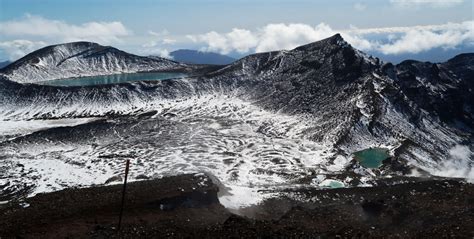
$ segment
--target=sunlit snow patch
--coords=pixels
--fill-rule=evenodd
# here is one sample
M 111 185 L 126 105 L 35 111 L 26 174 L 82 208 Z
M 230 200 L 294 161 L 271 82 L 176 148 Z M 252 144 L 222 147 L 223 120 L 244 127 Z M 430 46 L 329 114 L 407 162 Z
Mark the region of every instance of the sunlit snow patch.
M 52 191 L 70 187 L 103 184 L 110 178 L 123 174 L 124 157 L 131 159 L 130 181 L 146 178 L 150 179 L 173 175 L 204 172 L 214 176 L 228 189 L 227 194 L 220 197 L 221 202 L 229 208 L 242 208 L 258 203 L 270 195 L 266 189 L 282 185 L 290 185 L 299 179 L 311 177 L 315 171 L 324 172 L 339 170 L 345 160 L 335 160 L 336 167 L 331 167 L 333 154 L 328 146 L 307 139 L 308 131 L 312 129 L 311 120 L 300 116 L 288 115 L 267 111 L 249 102 L 226 96 L 210 95 L 177 100 L 159 100 L 151 110 L 156 113 L 146 117 L 127 116 L 68 129 L 67 134 L 57 134 L 57 132 L 45 132 L 45 140 L 33 137 L 0 146 L 0 156 L 7 159 L 0 162 L 6 182 L 10 185 L 30 184 L 34 193 Z M 58 168 L 60 172 L 53 169 Z
M 44 120 L 14 121 L 8 120 L 9 121 L 0 120 L 0 142 L 16 137 L 33 133 L 39 131 L 51 128 L 64 127 L 71 126 L 75 126 L 91 122 L 98 119 L 94 118 L 81 118 L 77 119 L 66 119 Z
M 327 179 L 323 181 L 319 184 L 320 187 L 325 188 L 341 188 L 345 187 L 345 184 L 343 182 L 336 180 L 331 179 Z

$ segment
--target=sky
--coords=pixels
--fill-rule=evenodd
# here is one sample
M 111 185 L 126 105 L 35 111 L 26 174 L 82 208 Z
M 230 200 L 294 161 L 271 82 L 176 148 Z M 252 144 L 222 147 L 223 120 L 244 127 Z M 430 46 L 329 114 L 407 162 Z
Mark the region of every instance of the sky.
M 345 40 L 358 49 L 386 59 L 417 58 L 437 61 L 457 53 L 474 51 L 474 11 L 473 0 L 326 0 L 153 0 L 0 0 L 0 60 L 15 60 L 32 51 L 48 45 L 83 40 L 111 46 L 139 55 L 156 55 L 168 57 L 171 51 L 183 48 L 217 52 L 234 56 L 240 56 L 257 52 L 289 49 L 328 37 L 336 33 L 341 33 Z

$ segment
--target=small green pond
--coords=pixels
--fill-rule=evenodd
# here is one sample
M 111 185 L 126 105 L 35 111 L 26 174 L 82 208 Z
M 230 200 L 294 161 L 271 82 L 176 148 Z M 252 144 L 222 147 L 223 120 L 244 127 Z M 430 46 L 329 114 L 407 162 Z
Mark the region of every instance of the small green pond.
M 361 151 L 355 152 L 354 155 L 356 159 L 363 167 L 370 168 L 377 168 L 381 166 L 383 161 L 384 160 L 390 157 L 388 149 L 382 148 L 370 148 Z

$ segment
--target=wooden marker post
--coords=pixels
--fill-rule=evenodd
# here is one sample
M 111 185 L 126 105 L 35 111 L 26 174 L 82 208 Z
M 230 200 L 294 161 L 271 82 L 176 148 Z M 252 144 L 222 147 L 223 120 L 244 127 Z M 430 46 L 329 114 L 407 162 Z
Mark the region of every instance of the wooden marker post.
M 124 207 L 125 199 L 126 189 L 127 181 L 129 170 L 130 160 L 127 159 L 126 164 L 125 172 L 125 176 L 123 188 L 122 195 L 121 207 L 120 212 L 118 226 L 118 231 L 120 231 L 121 227 L 122 218 Z

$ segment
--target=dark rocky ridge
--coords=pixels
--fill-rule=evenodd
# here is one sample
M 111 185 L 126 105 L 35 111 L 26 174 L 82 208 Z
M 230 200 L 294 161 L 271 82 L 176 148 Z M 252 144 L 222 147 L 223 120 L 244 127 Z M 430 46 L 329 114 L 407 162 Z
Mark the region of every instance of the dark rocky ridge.
M 472 129 L 474 125 L 474 114 L 472 110 L 474 106 L 474 96 L 473 92 L 474 88 L 474 53 L 459 55 L 444 63 L 437 64 L 435 63 L 411 61 L 405 61 L 399 64 L 395 67 L 397 80 L 396 82 L 410 99 L 422 108 L 439 116 L 441 120 L 447 123 L 462 123 Z
M 129 184 L 122 228 L 119 234 L 117 227 L 121 189 L 121 185 L 78 189 L 69 189 L 52 193 L 38 195 L 24 201 L 30 205 L 24 208 L 14 202 L 0 207 L 0 237 L 5 238 L 62 238 L 66 237 L 83 238 L 214 238 L 297 237 L 386 237 L 391 238 L 454 237 L 469 238 L 474 236 L 474 186 L 453 180 L 437 181 L 425 181 L 392 186 L 327 190 L 299 189 L 288 190 L 285 194 L 289 196 L 271 200 L 240 212 L 244 214 L 252 214 L 254 218 L 249 218 L 232 214 L 218 203 L 216 186 L 204 175 L 183 175 L 159 180 L 137 182 Z M 293 201 L 294 197 L 305 198 L 307 202 Z

